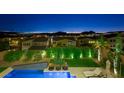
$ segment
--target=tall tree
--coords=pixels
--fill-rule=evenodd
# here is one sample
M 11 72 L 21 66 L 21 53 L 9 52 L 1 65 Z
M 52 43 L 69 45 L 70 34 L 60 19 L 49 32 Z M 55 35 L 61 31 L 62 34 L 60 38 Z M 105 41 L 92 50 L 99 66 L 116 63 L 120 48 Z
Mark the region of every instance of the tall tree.
M 115 46 L 115 56 L 113 61 L 114 63 L 114 73 L 117 77 L 121 75 L 121 58 L 120 58 L 123 46 L 122 48 L 122 40 L 120 34 L 118 33 L 116 37 Z
M 105 58 L 107 53 L 106 54 L 107 50 L 106 52 L 108 45 L 107 40 L 106 42 L 102 33 L 100 36 L 100 37 L 96 43 L 96 47 L 98 50 L 98 61 L 101 61 L 102 58 Z

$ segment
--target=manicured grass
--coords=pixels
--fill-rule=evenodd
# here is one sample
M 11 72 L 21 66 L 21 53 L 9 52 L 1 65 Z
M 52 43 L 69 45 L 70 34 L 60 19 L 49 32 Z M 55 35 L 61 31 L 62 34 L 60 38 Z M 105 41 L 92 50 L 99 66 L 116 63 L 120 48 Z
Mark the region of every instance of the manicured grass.
M 6 69 L 8 67 L 0 67 L 0 73 Z
M 61 62 L 62 61 L 58 59 L 66 60 L 67 60 L 68 65 L 71 67 L 94 67 L 98 66 L 95 62 L 94 63 L 92 59 L 91 61 L 91 58 L 95 58 L 97 54 L 97 51 L 95 49 L 86 47 L 81 48 L 73 47 L 60 47 L 56 48 L 49 48 L 45 50 L 46 52 L 46 57 L 51 58 L 54 60 L 54 63 L 58 64 L 58 63 L 57 59 L 58 60 L 60 61 L 58 62 L 63 64 L 63 62 Z M 17 61 L 22 57 L 23 53 L 27 59 L 31 60 L 34 55 L 35 59 L 41 55 L 42 55 L 42 51 L 38 50 L 29 50 L 27 51 L 11 51 L 5 54 L 4 59 L 4 61 L 8 62 L 12 62 Z
M 52 63 L 58 65 L 62 65 L 66 62 L 63 60 L 59 59 L 58 59 L 51 60 Z
M 47 52 L 48 57 L 50 58 L 57 59 L 62 58 L 63 60 L 63 61 L 67 62 L 68 66 L 71 67 L 98 67 L 99 65 L 94 62 L 91 58 L 95 58 L 97 54 L 97 50 L 96 50 L 92 48 L 85 47 L 81 48 L 73 47 L 59 47 L 57 48 L 50 48 L 46 50 Z M 54 60 L 55 62 L 52 63 L 58 62 Z
M 50 48 L 46 50 L 47 54 L 48 57 L 51 58 L 54 56 L 55 57 L 60 57 L 60 59 L 63 55 L 65 59 L 66 58 L 71 58 L 73 56 L 74 59 L 80 59 L 81 55 L 83 57 L 96 57 L 97 53 L 97 50 L 90 48 L 86 47 L 82 48 L 72 47 L 61 47 L 63 48 L 60 47 L 58 48 Z
M 4 61 L 9 62 L 13 62 L 19 60 L 22 56 L 24 52 L 25 51 L 9 51 L 11 52 L 7 52 L 4 56 Z
M 38 54 L 39 52 L 40 51 L 30 50 L 28 52 L 27 50 L 26 56 L 28 59 L 32 59 L 33 56 Z
M 69 59 L 71 60 L 66 60 L 69 67 L 98 67 L 100 66 L 91 59 L 77 59 L 79 60 L 75 59 Z
M 38 55 L 41 51 L 35 50 L 21 51 L 22 50 L 18 51 L 20 50 L 16 51 L 12 51 L 8 52 L 4 55 L 4 61 L 8 62 L 12 62 L 17 61 L 22 57 L 22 55 L 26 54 L 25 55 L 27 58 L 28 59 L 30 60 L 30 58 L 31 60 L 34 55 Z

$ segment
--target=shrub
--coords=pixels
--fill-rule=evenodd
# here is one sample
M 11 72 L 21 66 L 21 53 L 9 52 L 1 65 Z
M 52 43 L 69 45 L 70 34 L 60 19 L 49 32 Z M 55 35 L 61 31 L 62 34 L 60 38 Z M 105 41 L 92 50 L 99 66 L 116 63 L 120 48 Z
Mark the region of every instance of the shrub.
M 11 52 L 7 52 L 4 56 L 4 61 L 9 62 L 13 62 L 19 60 L 22 56 L 24 52 L 22 51 L 9 51 Z

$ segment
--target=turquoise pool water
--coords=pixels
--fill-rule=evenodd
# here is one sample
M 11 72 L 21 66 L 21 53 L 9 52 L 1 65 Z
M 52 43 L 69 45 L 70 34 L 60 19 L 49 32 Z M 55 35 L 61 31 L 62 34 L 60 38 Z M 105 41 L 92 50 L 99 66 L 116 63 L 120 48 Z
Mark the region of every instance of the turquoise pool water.
M 14 70 L 5 76 L 3 77 L 6 78 L 76 78 L 76 77 L 71 75 L 70 72 L 45 72 L 41 70 Z

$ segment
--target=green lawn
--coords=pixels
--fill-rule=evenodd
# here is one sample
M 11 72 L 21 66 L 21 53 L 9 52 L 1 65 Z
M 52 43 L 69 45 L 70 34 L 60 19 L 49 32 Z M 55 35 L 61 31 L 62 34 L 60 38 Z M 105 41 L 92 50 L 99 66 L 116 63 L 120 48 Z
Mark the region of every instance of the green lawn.
M 40 51 L 35 50 L 37 51 L 33 50 L 28 50 L 26 54 L 26 56 L 28 59 L 32 59 L 33 56 L 38 54 Z
M 22 56 L 24 52 L 25 51 L 9 51 L 11 52 L 7 52 L 4 56 L 4 61 L 9 62 L 13 62 L 19 60 Z
M 20 50 L 21 51 L 18 50 L 16 51 L 11 51 L 7 52 L 4 56 L 4 61 L 8 62 L 12 62 L 17 61 L 23 56 L 21 55 L 25 55 L 27 59 L 30 59 L 28 60 L 33 59 L 31 58 L 35 55 L 39 55 L 41 51 L 35 50 L 22 51 Z
M 57 59 L 51 60 L 52 63 L 56 64 L 60 64 L 61 65 L 65 63 L 67 63 L 69 67 L 100 67 L 100 65 L 99 65 L 93 61 L 93 60 L 89 58 L 84 58 L 86 59 L 61 59 L 63 60 Z
M 100 66 L 91 59 L 77 59 L 79 60 L 75 59 L 70 59 L 72 60 L 66 60 L 67 63 L 69 67 L 98 67 Z
M 94 63 L 92 59 L 91 61 L 91 58 L 95 58 L 97 54 L 97 51 L 95 49 L 86 47 L 82 48 L 72 47 L 62 47 L 64 48 L 58 47 L 60 48 L 49 48 L 45 50 L 46 52 L 46 57 L 51 58 L 54 60 L 57 60 L 54 62 L 58 62 L 56 61 L 61 58 L 61 59 L 66 60 L 66 61 L 70 67 L 94 67 L 98 66 L 95 62 Z M 26 51 L 11 51 L 5 54 L 4 59 L 7 62 L 13 62 L 18 60 L 22 57 L 23 53 L 25 55 L 27 59 L 31 60 L 33 56 L 36 58 L 41 55 L 43 54 L 43 52 L 38 50 L 30 50 Z
M 67 47 L 63 48 L 65 47 L 61 48 L 60 47 L 58 48 L 50 48 L 46 50 L 47 54 L 47 56 L 51 58 L 54 57 L 58 57 L 62 58 L 60 57 L 66 58 L 70 58 L 79 59 L 85 57 L 96 57 L 97 53 L 97 51 L 95 49 L 86 47 L 82 48 L 72 47 Z

